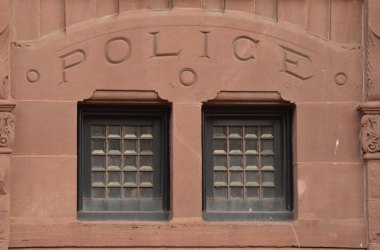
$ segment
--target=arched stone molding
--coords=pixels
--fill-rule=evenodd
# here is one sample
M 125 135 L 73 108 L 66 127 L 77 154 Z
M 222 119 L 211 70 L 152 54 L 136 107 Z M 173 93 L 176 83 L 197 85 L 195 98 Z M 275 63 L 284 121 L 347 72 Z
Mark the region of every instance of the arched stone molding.
M 356 69 L 361 67 L 362 49 L 348 50 L 334 43 L 327 43 L 309 34 L 282 24 L 276 24 L 256 19 L 246 19 L 227 13 L 222 16 L 186 11 L 178 11 L 164 16 L 154 13 L 138 12 L 116 19 L 90 22 L 67 35 L 58 34 L 34 41 L 14 41 L 12 45 L 13 59 L 13 85 L 12 92 L 15 98 L 21 100 L 30 100 L 42 98 L 64 100 L 82 100 L 88 98 L 95 89 L 116 89 L 157 90 L 160 96 L 174 102 L 179 95 L 184 102 L 188 98 L 202 102 L 211 99 L 220 90 L 233 90 L 241 87 L 249 91 L 279 91 L 284 98 L 294 102 L 319 100 L 330 101 L 325 93 L 333 93 L 334 101 L 361 100 L 362 73 Z M 82 72 L 94 72 L 89 75 Z M 338 61 L 346 61 L 344 65 Z

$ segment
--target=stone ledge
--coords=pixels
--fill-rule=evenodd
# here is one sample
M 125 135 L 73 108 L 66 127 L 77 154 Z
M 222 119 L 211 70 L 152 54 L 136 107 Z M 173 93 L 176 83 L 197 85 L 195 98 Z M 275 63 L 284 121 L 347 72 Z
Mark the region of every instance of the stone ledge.
M 366 102 L 363 102 L 357 105 L 357 109 L 362 115 L 369 114 L 380 114 L 380 101 L 370 101 Z
M 364 219 L 334 220 L 304 220 L 285 222 L 205 222 L 198 219 L 191 222 L 170 221 L 166 222 L 119 222 L 104 221 L 94 222 L 78 221 L 73 218 L 59 219 L 43 219 L 13 218 L 11 227 L 10 248 L 33 247 L 261 247 L 265 246 L 280 247 L 328 247 L 351 248 L 365 248 L 367 241 L 367 224 Z

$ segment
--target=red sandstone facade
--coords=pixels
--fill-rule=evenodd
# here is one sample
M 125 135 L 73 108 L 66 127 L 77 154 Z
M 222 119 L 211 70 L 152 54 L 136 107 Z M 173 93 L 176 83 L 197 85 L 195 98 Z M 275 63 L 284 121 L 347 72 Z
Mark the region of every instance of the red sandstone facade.
M 36 248 L 187 247 L 228 248 L 252 247 L 263 248 L 276 247 L 380 249 L 380 126 L 380 0 L 125 0 L 0 0 L 0 248 Z M 77 219 L 77 110 L 78 102 L 90 103 L 151 104 L 165 102 L 171 104 L 170 137 L 170 220 L 161 222 L 141 221 L 85 221 Z M 202 106 L 209 103 L 260 105 L 294 104 L 293 131 L 294 219 L 290 221 L 203 221 L 202 213 Z

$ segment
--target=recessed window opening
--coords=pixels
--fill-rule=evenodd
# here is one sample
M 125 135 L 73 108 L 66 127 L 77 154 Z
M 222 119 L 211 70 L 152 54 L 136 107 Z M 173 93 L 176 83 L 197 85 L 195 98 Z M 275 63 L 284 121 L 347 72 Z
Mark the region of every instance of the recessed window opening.
M 292 218 L 292 200 L 291 137 L 291 109 L 287 107 L 246 107 L 205 107 L 203 114 L 203 156 L 204 192 L 203 197 L 204 219 L 209 220 L 284 220 Z
M 79 219 L 110 220 L 124 219 L 131 220 L 163 220 L 168 218 L 169 202 L 168 187 L 168 121 L 169 111 L 167 107 L 135 106 L 93 106 L 79 105 L 79 190 L 78 215 Z

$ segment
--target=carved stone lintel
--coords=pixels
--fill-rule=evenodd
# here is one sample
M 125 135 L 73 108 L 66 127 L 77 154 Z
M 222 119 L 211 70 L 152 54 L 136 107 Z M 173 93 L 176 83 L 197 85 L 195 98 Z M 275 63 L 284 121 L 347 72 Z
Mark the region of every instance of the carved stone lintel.
M 8 112 L 1 112 L 0 115 L 0 147 L 7 147 L 12 143 L 14 139 L 15 127 L 15 119 L 14 115 Z

